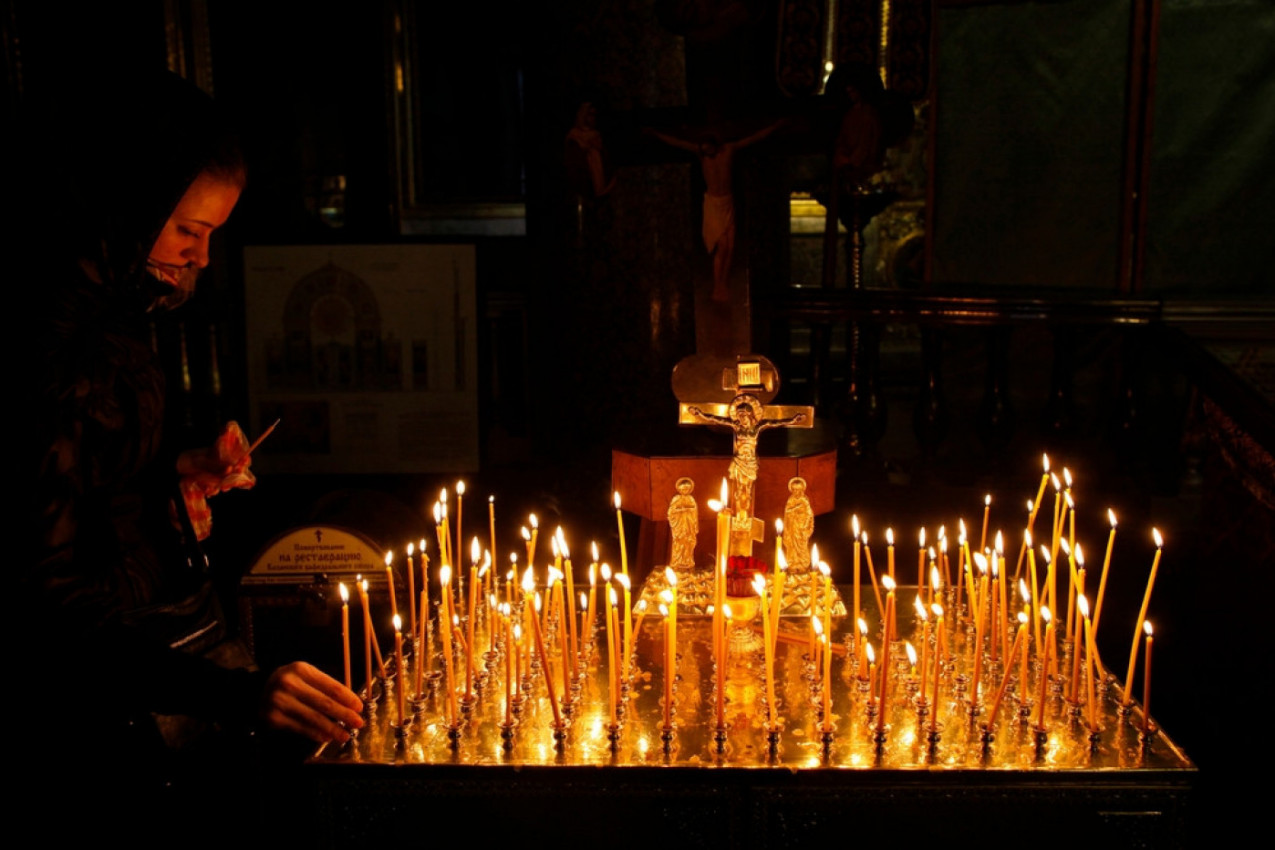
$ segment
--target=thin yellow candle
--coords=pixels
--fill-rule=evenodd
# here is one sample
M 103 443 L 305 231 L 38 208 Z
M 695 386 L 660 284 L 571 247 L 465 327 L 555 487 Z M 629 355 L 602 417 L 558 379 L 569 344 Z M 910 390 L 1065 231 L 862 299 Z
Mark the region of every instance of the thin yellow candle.
M 488 550 L 490 551 L 493 563 L 497 562 L 497 549 L 496 545 L 494 501 L 494 495 L 489 495 L 488 503 L 489 511 L 489 539 Z
M 396 685 L 397 699 L 398 725 L 403 726 L 406 716 L 406 705 L 405 701 L 406 685 L 403 662 L 402 630 L 402 619 L 398 614 L 394 614 L 392 620 L 395 633 L 396 655 L 396 666 L 397 680 Z
M 372 652 L 371 637 L 372 633 L 370 613 L 366 594 L 367 583 L 360 576 L 356 576 L 356 585 L 359 591 L 361 606 L 363 610 L 363 626 L 366 684 L 365 697 L 370 699 L 372 695 L 373 674 L 372 669 Z
M 471 548 L 470 584 L 467 610 L 468 614 L 466 634 L 467 651 L 466 656 L 466 698 L 471 699 L 475 697 L 474 689 L 475 639 L 475 629 L 477 617 L 477 594 L 478 588 L 477 573 L 478 567 L 477 563 L 481 554 L 481 547 L 477 537 L 473 537 Z
M 621 575 L 628 576 L 626 543 L 621 506 L 621 497 L 618 491 L 613 491 L 613 500 L 615 505 L 621 556 Z
M 622 573 L 616 576 L 616 580 L 624 590 L 623 598 L 624 602 L 623 630 L 621 670 L 625 682 L 629 680 L 634 637 L 633 632 L 631 585 L 628 575 Z
M 1141 637 L 1148 607 L 1163 549 L 1163 539 L 1158 529 L 1153 529 L 1153 537 L 1156 547 L 1156 551 L 1146 587 L 1142 604 L 1137 620 L 1130 655 L 1130 660 L 1124 684 L 1124 695 L 1123 704 L 1127 706 L 1132 702 L 1132 680 L 1136 665 L 1138 644 Z
M 1108 574 L 1117 527 L 1117 520 L 1113 510 L 1108 508 L 1108 518 L 1111 526 L 1107 543 L 1093 617 L 1093 627 L 1096 633 L 1099 626 Z
M 596 621 L 596 596 L 598 569 L 596 544 L 594 544 L 593 553 L 594 560 L 590 565 L 588 574 L 589 582 L 589 590 L 587 606 L 586 626 L 583 636 L 583 641 L 586 647 L 592 644 L 593 640 L 594 628 Z
M 1025 534 L 1025 542 L 1027 549 L 1027 554 L 1033 623 L 1033 631 L 1034 643 L 1039 653 L 1042 637 L 1040 627 L 1040 602 L 1038 592 L 1038 585 L 1036 565 L 1031 533 L 1029 529 Z
M 1050 553 L 1051 559 L 1056 559 L 1061 530 L 1060 521 L 1062 490 L 1061 483 L 1056 475 L 1051 474 L 1051 480 L 1055 496 L 1051 532 Z M 1051 596 L 1051 604 L 1057 601 Z
M 775 549 L 773 575 L 773 581 L 777 582 L 778 578 L 780 558 L 784 555 L 783 547 L 784 537 L 783 539 L 784 524 L 782 519 L 775 519 Z
M 918 618 L 922 625 L 922 637 L 921 641 L 922 649 L 920 666 L 921 670 L 919 692 L 923 699 L 926 692 L 929 637 L 929 627 L 928 614 L 919 594 L 915 598 L 914 606 Z
M 989 599 L 989 565 L 983 553 L 974 553 L 974 560 L 981 573 L 978 609 L 976 613 L 976 639 L 973 647 L 974 659 L 974 665 L 970 693 L 971 702 L 976 705 L 980 702 L 980 696 L 979 687 L 982 667 L 984 630 L 987 619 L 987 610 Z
M 455 540 L 455 547 L 454 551 L 463 552 L 463 532 L 462 528 L 463 520 L 463 498 L 465 491 L 465 484 L 463 480 L 456 483 L 456 517 Z
M 1043 594 L 1045 598 L 1040 602 L 1042 609 L 1047 607 L 1052 611 L 1054 610 L 1053 601 L 1050 594 L 1050 589 L 1053 582 L 1054 572 L 1054 563 L 1048 548 L 1043 543 L 1040 548 L 1041 556 L 1045 563 L 1046 571 Z M 1038 656 L 1040 650 L 1038 645 Z
M 1000 577 L 999 561 L 994 551 L 992 550 L 990 560 L 991 586 L 989 619 L 986 625 L 989 633 L 990 658 L 992 662 L 998 661 L 998 643 L 1000 632 L 999 626 L 1000 616 L 1000 597 L 999 593 Z
M 775 719 L 774 660 L 774 648 L 771 641 L 770 632 L 769 618 L 763 617 L 763 621 L 766 671 L 765 680 L 767 700 L 767 723 L 769 727 L 773 727 Z M 766 610 L 766 584 L 763 576 L 759 573 L 754 575 L 753 588 L 758 593 L 762 610 Z
M 831 695 L 831 679 L 830 675 L 831 661 L 831 646 L 830 635 L 824 633 L 821 637 L 823 647 L 824 663 L 823 692 L 823 717 L 822 730 L 826 732 L 832 730 Z
M 924 574 L 926 547 L 925 548 L 926 535 L 925 528 L 921 527 L 918 537 L 919 542 L 918 555 L 918 570 L 917 589 L 919 593 L 923 589 L 925 584 L 925 578 Z
M 1148 619 L 1143 624 L 1145 635 L 1145 647 L 1143 693 L 1143 736 L 1150 736 L 1151 715 L 1149 710 L 1150 702 L 1151 673 L 1152 667 L 1153 630 L 1151 623 Z
M 1046 487 L 1050 480 L 1050 468 L 1049 459 L 1047 454 L 1042 454 L 1042 460 L 1043 472 L 1036 497 L 1029 509 L 1029 516 L 1027 528 L 1029 533 L 1032 531 L 1037 513 L 1045 492 Z
M 819 569 L 824 579 L 823 631 L 825 635 L 831 636 L 832 587 L 829 565 L 823 561 L 818 561 Z
M 528 521 L 531 528 L 528 555 L 528 567 L 534 568 L 535 562 L 535 554 L 537 549 L 538 539 L 538 519 L 535 513 L 531 513 L 528 517 Z
M 892 581 L 895 581 L 894 535 L 892 528 L 888 527 L 886 531 L 888 562 L 888 574 Z M 889 659 L 883 658 L 883 670 Z
M 577 641 L 576 608 L 576 600 L 574 586 L 573 567 L 563 531 L 560 526 L 556 533 L 558 543 L 564 559 L 564 570 L 567 607 L 569 649 L 571 660 L 570 665 L 573 677 L 577 674 L 578 645 Z
M 430 619 L 429 596 L 429 575 L 428 571 L 429 559 L 426 548 L 426 539 L 422 537 L 419 541 L 419 550 L 420 560 L 419 565 L 422 578 L 420 595 L 419 616 L 419 634 L 423 643 L 428 630 L 428 624 Z
M 884 623 L 885 609 L 880 592 L 872 558 L 867 531 L 866 528 L 862 533 L 863 549 L 867 564 L 879 616 Z
M 944 610 L 940 604 L 935 604 L 930 607 L 936 619 L 935 627 L 937 636 L 936 650 L 935 654 L 930 717 L 930 731 L 934 733 L 937 729 L 937 721 L 940 709 L 939 700 L 939 686 L 941 677 L 942 651 L 945 643 Z
M 786 556 L 780 551 L 775 573 L 775 583 L 772 591 L 773 597 L 771 603 L 771 609 L 770 613 L 772 629 L 772 635 L 777 637 L 780 617 L 783 606 L 782 602 L 787 570 L 787 563 Z
M 720 644 L 718 648 L 719 654 L 716 675 L 716 723 L 719 728 L 725 726 L 724 696 L 726 681 L 726 661 L 724 644 Z M 720 609 L 721 617 L 724 625 L 729 625 L 732 613 L 729 605 L 723 604 Z
M 1024 646 L 1024 651 L 1021 658 L 1020 684 L 1020 692 L 1025 700 L 1027 695 L 1028 665 L 1029 646 Z M 1034 609 L 1029 592 L 1024 581 L 1020 579 L 1019 584 L 1020 597 L 1024 605 L 1024 611 L 1033 620 Z
M 889 672 L 891 653 L 890 647 L 894 634 L 892 630 L 894 621 L 895 601 L 895 581 L 889 576 L 883 576 L 882 583 L 887 589 L 885 630 L 883 636 L 883 644 L 881 670 L 881 694 L 877 728 L 878 733 L 884 733 L 886 715 L 888 706 Z
M 451 565 L 443 564 L 439 570 L 439 574 L 442 603 L 439 620 L 442 633 L 443 654 L 445 662 L 445 675 L 446 699 L 445 703 L 447 724 L 452 725 L 456 723 L 457 709 L 455 689 L 454 654 L 452 650 L 452 593 L 450 584 L 452 572 Z
M 928 603 L 933 605 L 936 595 L 941 593 L 942 589 L 942 579 L 941 574 L 937 565 L 937 559 L 935 556 L 935 550 L 931 546 L 930 553 L 931 557 L 930 564 L 930 577 Z
M 987 536 L 990 514 L 990 508 L 992 497 L 988 493 L 985 497 L 985 508 L 983 517 L 982 530 L 980 541 L 980 550 L 986 549 L 987 544 Z
M 449 494 L 447 488 L 441 488 L 439 502 L 441 506 L 442 540 L 443 557 L 448 565 L 453 564 L 455 552 L 451 542 L 448 509 Z
M 1009 615 L 1008 598 L 1009 594 L 1007 588 L 1008 578 L 1004 556 L 1003 534 L 998 530 L 995 537 L 995 544 L 993 550 L 993 561 L 998 564 L 1000 612 L 996 622 L 1000 633 L 1000 644 L 1003 651 L 1009 644 Z
M 393 555 L 392 550 L 387 550 L 384 558 L 386 574 L 390 603 L 391 615 L 397 615 L 398 613 L 395 592 L 395 583 L 392 568 L 392 559 Z
M 409 623 L 412 636 L 416 634 L 417 619 L 416 608 L 415 577 L 415 568 L 413 562 L 414 544 L 409 543 L 406 550 L 407 558 L 407 568 L 409 599 Z
M 516 638 L 514 630 L 511 626 L 510 610 L 507 604 L 501 603 L 500 609 L 502 626 L 506 644 L 508 648 L 505 659 L 505 710 L 504 721 L 507 726 L 512 724 L 513 671 L 516 664 Z
M 605 613 L 607 644 L 610 720 L 613 725 L 617 722 L 617 674 L 615 660 L 615 654 L 613 620 L 614 611 L 618 601 L 617 595 L 614 588 L 608 583 L 606 588 L 607 608 Z
M 1018 616 L 1019 624 L 1013 645 L 1007 658 L 1005 668 L 1006 672 L 1000 684 L 988 715 L 987 726 L 990 729 L 994 728 L 995 720 L 998 709 L 1007 688 L 1010 678 L 1009 672 L 1021 649 L 1025 658 L 1026 649 L 1024 645 L 1028 619 L 1025 613 L 1020 612 Z M 1026 687 L 1025 680 L 1022 687 Z
M 1084 629 L 1086 655 L 1085 674 L 1087 697 L 1087 713 L 1090 732 L 1097 732 L 1095 686 L 1093 673 L 1094 669 L 1094 649 L 1092 639 L 1092 628 L 1089 616 L 1089 608 L 1086 597 L 1082 594 L 1077 599 L 1077 606 Z M 1078 642 L 1075 651 L 1078 656 L 1080 651 Z
M 1046 625 L 1043 649 L 1044 656 L 1042 660 L 1039 677 L 1039 687 L 1036 729 L 1045 730 L 1044 722 L 1046 699 L 1046 687 L 1049 676 L 1049 662 L 1053 646 L 1054 627 L 1050 610 L 1047 606 L 1041 609 L 1041 616 Z
M 672 688 L 674 664 L 673 638 L 669 606 L 661 601 L 659 611 L 664 620 L 664 642 L 665 646 L 663 675 L 664 679 L 663 722 L 663 729 L 671 729 Z
M 852 618 L 856 619 L 861 616 L 862 612 L 860 601 L 860 552 L 861 548 L 860 535 L 860 524 L 857 515 L 853 513 L 851 523 L 853 538 L 853 584 L 852 588 L 853 598 L 853 609 Z
M 349 592 L 346 584 L 342 582 L 339 586 L 339 591 L 342 601 L 342 635 L 344 683 L 346 688 L 352 690 L 351 655 L 350 646 L 349 609 Z
M 561 712 L 556 696 L 549 656 L 546 650 L 538 617 L 532 616 L 534 638 L 538 654 L 544 671 L 544 678 L 549 700 L 553 713 L 555 726 L 561 725 Z M 529 566 L 524 573 L 522 585 L 525 597 L 525 604 L 534 606 L 536 597 L 535 590 L 535 581 L 533 569 Z
M 871 644 L 867 644 L 865 648 L 865 654 L 868 667 L 869 697 L 869 701 L 872 701 L 876 692 L 875 685 L 876 675 L 875 650 Z

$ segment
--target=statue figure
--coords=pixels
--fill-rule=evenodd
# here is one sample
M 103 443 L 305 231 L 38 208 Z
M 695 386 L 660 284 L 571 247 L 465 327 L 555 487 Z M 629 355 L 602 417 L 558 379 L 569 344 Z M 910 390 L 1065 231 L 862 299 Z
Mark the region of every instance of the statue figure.
M 788 484 L 790 495 L 786 503 L 784 514 L 784 551 L 790 572 L 799 573 L 808 571 L 811 566 L 811 555 L 809 542 L 814 529 L 814 514 L 809 500 L 806 494 L 807 484 L 803 477 L 793 477 Z
M 578 108 L 574 125 L 566 136 L 566 162 L 569 180 L 578 194 L 587 197 L 602 198 L 615 187 L 616 175 L 608 173 L 610 166 L 602 135 L 597 126 L 597 110 L 591 102 L 585 101 Z
M 698 531 L 698 506 L 693 496 L 694 482 L 688 477 L 678 478 L 675 486 L 677 493 L 671 500 L 668 509 L 668 518 L 672 539 L 672 549 L 669 566 L 677 570 L 686 570 L 694 568 L 694 552 Z
M 734 525 L 740 527 L 750 524 L 753 513 L 754 484 L 758 476 L 758 461 L 756 450 L 758 435 L 766 429 L 791 425 L 805 421 L 808 415 L 799 412 L 790 417 L 779 419 L 762 419 L 763 406 L 755 396 L 742 392 L 730 404 L 730 415 L 725 417 L 703 412 L 698 406 L 687 406 L 687 412 L 696 418 L 709 423 L 731 426 L 734 433 L 734 454 L 727 474 L 732 484 L 731 491 L 735 512 Z

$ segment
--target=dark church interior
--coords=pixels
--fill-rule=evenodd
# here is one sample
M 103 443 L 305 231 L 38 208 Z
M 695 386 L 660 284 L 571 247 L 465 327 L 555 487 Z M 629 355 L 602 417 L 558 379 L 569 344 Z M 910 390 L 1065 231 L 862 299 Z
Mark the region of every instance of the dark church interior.
M 766 357 L 780 375 L 774 404 L 813 406 L 813 429 L 765 434 L 761 457 L 836 452 L 830 504 L 814 531 L 840 585 L 848 582 L 851 513 L 874 533 L 964 518 L 976 524 L 989 493 L 994 524 L 1018 542 L 1022 501 L 1035 494 L 1043 452 L 1073 473 L 1093 549 L 1104 541 L 1108 506 L 1120 517 L 1100 650 L 1120 660 L 1147 580 L 1153 525 L 1167 538 L 1150 612 L 1156 623 L 1155 719 L 1195 766 L 1178 820 L 1147 843 L 1102 834 L 1076 837 L 1101 846 L 1196 846 L 1232 840 L 1260 822 L 1270 659 L 1263 645 L 1275 558 L 1275 168 L 1275 7 L 1264 0 L 544 0 L 532 2 L 315 4 L 169 0 L 83 6 L 4 0 L 8 114 L 19 121 L 90 76 L 166 68 L 197 84 L 235 117 L 249 174 L 240 202 L 216 235 L 195 298 L 152 331 L 167 380 L 166 438 L 208 446 L 229 419 L 253 437 L 282 420 L 254 457 L 257 486 L 213 499 L 215 529 L 204 545 L 232 626 L 255 617 L 255 660 L 266 669 L 300 657 L 339 673 L 337 601 L 310 586 L 289 603 L 247 604 L 250 566 L 280 534 L 315 523 L 353 529 L 386 550 L 426 534 L 437 493 L 463 479 L 474 518 L 493 493 L 509 544 L 526 514 L 617 551 L 614 457 L 730 457 L 724 431 L 678 425 L 679 403 L 739 354 Z M 352 331 L 322 350 L 306 336 L 304 403 L 268 397 L 283 367 L 263 356 L 263 322 L 282 276 L 321 268 L 316 286 L 338 286 L 333 262 L 368 276 L 420 246 L 458 247 L 472 305 L 465 333 L 394 355 L 378 329 L 379 387 Z M 247 804 L 231 831 L 278 830 L 277 805 L 310 823 L 300 837 L 326 847 L 381 830 L 352 806 L 337 838 L 318 809 L 327 775 L 304 763 L 278 788 Z M 813 838 L 855 835 L 855 823 L 802 822 L 793 815 L 755 835 L 736 832 L 722 846 L 786 846 Z M 668 551 L 662 507 L 622 521 L 639 578 Z M 454 362 L 457 403 L 420 413 L 400 375 Z M 881 154 L 863 168 L 844 144 L 844 117 L 872 90 Z M 347 401 L 353 383 L 366 390 L 364 417 L 404 415 L 407 424 L 341 447 L 362 421 Z M 380 307 L 389 328 L 442 326 L 429 305 L 413 324 Z M 496 802 L 507 790 L 481 770 L 463 780 Z M 534 817 L 527 836 L 550 837 L 551 812 Z M 709 164 L 728 150 L 725 197 Z M 337 371 L 310 374 L 329 349 Z M 711 222 L 719 223 L 715 256 L 705 249 Z M 863 69 L 883 86 L 848 82 Z M 985 803 L 961 799 L 970 817 Z

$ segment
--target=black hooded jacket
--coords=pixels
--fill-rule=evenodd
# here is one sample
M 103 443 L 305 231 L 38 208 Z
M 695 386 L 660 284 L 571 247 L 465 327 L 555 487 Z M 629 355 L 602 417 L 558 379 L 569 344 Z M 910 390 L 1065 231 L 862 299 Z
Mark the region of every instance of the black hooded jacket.
M 20 579 L 25 647 L 19 668 L 38 686 L 53 728 L 73 728 L 111 757 L 139 759 L 141 747 L 160 748 L 150 714 L 181 714 L 230 723 L 248 723 L 254 717 L 265 677 L 260 674 L 228 669 L 174 647 L 138 623 L 138 612 L 187 597 L 207 581 L 184 557 L 180 537 L 167 520 L 168 501 L 176 485 L 175 453 L 163 450 L 164 380 L 150 344 L 150 321 L 160 319 L 170 287 L 146 273 L 145 260 L 163 225 L 191 182 L 228 142 L 213 101 L 188 82 L 167 74 L 104 83 L 30 122 L 18 195 L 33 224 L 8 254 L 9 272 L 40 300 L 26 348 L 27 395 L 23 421 L 30 427 L 19 452 L 25 510 L 19 532 L 24 542 Z

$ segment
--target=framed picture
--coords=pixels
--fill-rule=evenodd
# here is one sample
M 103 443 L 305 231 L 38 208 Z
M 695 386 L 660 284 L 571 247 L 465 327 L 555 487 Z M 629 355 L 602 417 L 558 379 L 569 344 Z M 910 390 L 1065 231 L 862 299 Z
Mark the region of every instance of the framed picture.
M 253 434 L 281 420 L 266 449 L 253 462 L 263 472 L 343 474 L 378 473 L 462 472 L 477 469 L 479 448 L 474 245 L 414 245 L 265 246 L 245 248 L 247 362 Z

